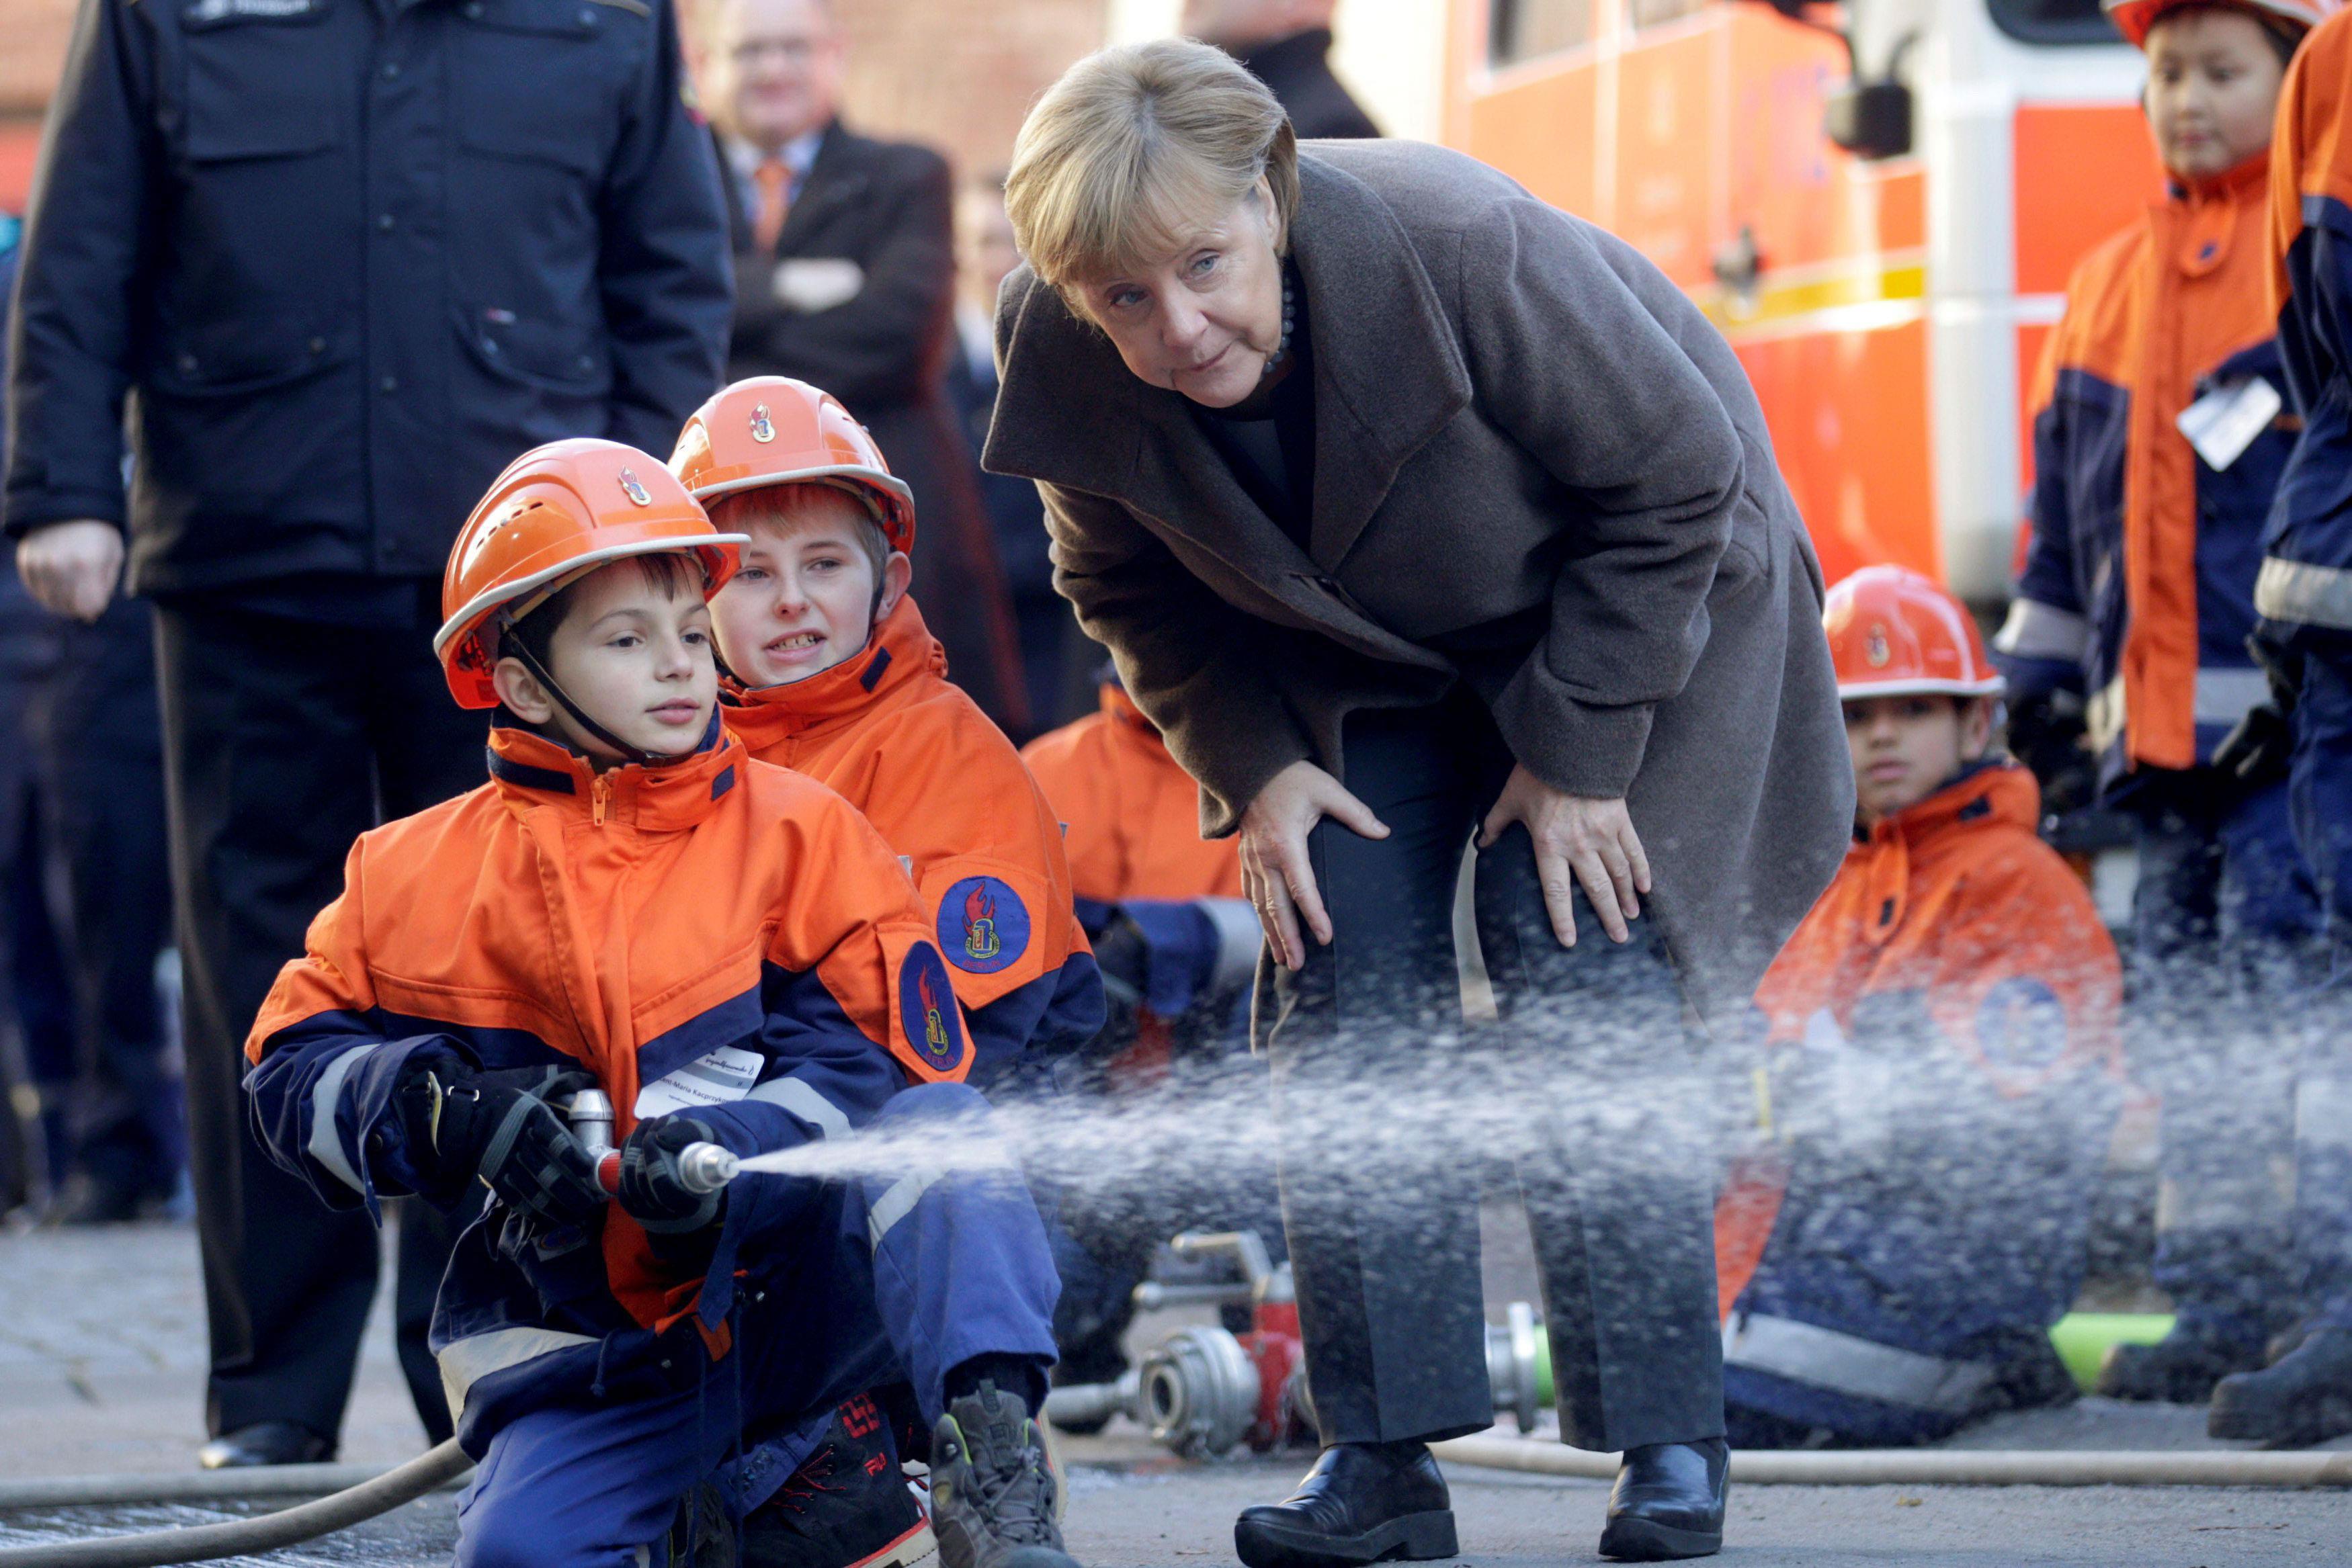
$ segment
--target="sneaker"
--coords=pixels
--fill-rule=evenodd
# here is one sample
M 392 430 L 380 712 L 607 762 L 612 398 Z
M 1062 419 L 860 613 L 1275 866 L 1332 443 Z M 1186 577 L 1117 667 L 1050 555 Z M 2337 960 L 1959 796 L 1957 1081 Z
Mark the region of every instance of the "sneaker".
M 999 1390 L 992 1381 L 982 1379 L 976 1393 L 953 1401 L 933 1428 L 931 1469 L 932 1506 L 942 1568 L 1078 1568 L 1065 1550 L 1056 1513 L 1061 1487 L 1041 1429 L 1019 1397 Z
M 2219 1383 L 2209 1409 L 2208 1432 L 2214 1438 L 2257 1442 L 2272 1448 L 2304 1448 L 2352 1434 L 2352 1331 L 2322 1328 L 2308 1333 L 2294 1349 L 2268 1369 L 2232 1375 Z
M 905 1479 L 888 1421 L 871 1395 L 859 1394 L 839 1406 L 824 1437 L 773 1498 L 745 1518 L 740 1556 L 744 1568 L 909 1568 L 937 1548 L 919 1492 Z

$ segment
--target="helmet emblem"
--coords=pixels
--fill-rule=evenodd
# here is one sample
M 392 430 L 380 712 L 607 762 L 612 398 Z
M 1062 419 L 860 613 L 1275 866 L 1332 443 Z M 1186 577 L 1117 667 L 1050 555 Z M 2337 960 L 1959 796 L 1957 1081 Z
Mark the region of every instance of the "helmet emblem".
M 650 495 L 632 470 L 625 467 L 620 473 L 619 483 L 632 502 L 640 507 L 648 507 L 652 504 Z
M 763 444 L 772 443 L 776 437 L 768 405 L 761 403 L 755 405 L 751 416 L 751 434 L 755 441 Z
M 1883 623 L 1874 622 L 1867 632 L 1864 650 L 1866 662 L 1873 668 L 1884 667 L 1891 662 L 1892 653 L 1886 629 Z

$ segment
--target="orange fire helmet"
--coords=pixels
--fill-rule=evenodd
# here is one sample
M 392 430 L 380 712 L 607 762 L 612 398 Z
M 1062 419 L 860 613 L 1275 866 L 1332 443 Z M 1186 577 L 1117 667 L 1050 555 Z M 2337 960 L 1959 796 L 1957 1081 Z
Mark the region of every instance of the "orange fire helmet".
M 707 505 L 730 494 L 772 485 L 823 482 L 848 491 L 871 509 L 893 550 L 910 553 L 916 528 L 911 489 L 894 476 L 874 438 L 831 393 L 793 378 L 762 375 L 736 382 L 717 393 L 688 420 L 668 465 L 697 500 Z
M 1944 694 L 1960 696 L 1998 695 L 2004 688 L 2002 677 L 1990 666 L 1978 627 L 1961 602 L 1930 580 L 1904 567 L 1883 565 L 1863 569 L 1837 583 L 1827 594 L 1823 615 L 1841 699 L 1923 694 Z
M 578 575 L 624 557 L 668 552 L 689 553 L 704 573 L 706 599 L 734 575 L 745 536 L 719 534 L 699 505 L 658 460 L 625 444 L 576 437 L 541 445 L 516 459 L 498 478 L 460 530 L 446 570 L 442 600 L 445 622 L 433 642 L 453 695 L 463 708 L 488 709 L 499 705 L 490 674 L 499 654 L 495 637 L 484 634 L 520 619 Z
M 2228 8 L 2244 11 L 2261 20 L 2281 23 L 2306 31 L 2340 8 L 2342 0 L 2104 0 L 2105 12 L 2129 43 L 2142 48 L 2148 32 L 2166 13 L 2191 5 L 2209 5 L 2219 4 Z

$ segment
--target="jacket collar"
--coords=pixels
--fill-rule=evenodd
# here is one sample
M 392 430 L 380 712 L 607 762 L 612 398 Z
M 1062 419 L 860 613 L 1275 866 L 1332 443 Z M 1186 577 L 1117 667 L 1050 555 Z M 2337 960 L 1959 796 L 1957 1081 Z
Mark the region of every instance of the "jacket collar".
M 1263 79 L 1290 72 L 1313 71 L 1328 72 L 1328 57 L 1334 43 L 1334 35 L 1328 27 L 1314 27 L 1236 52 L 1237 61 Z
M 491 730 L 488 746 L 488 768 L 494 788 L 514 813 L 547 808 L 599 822 L 619 822 L 649 831 L 682 831 L 703 821 L 739 781 L 749 754 L 715 715 L 698 748 L 688 756 L 657 767 L 625 765 L 598 773 L 582 754 L 531 731 L 501 724 Z
M 799 239 L 831 209 L 863 196 L 871 182 L 866 172 L 856 167 L 856 153 L 864 140 L 845 129 L 837 117 L 823 129 L 814 159 L 796 183 L 794 196 L 778 236 L 777 254 L 789 255 Z
M 1299 159 L 1301 202 L 1290 251 L 1315 338 L 1316 467 L 1308 559 L 1232 476 L 1180 392 L 1151 387 L 1128 371 L 1106 335 L 1075 317 L 1055 291 L 1024 271 L 1015 274 L 1001 388 L 986 451 L 987 467 L 1118 500 L 1239 568 L 1286 559 L 1297 569 L 1335 570 L 1367 526 L 1405 462 L 1470 402 L 1471 382 L 1453 329 L 1403 226 L 1370 185 L 1310 153 Z
M 1873 825 L 1865 841 L 1878 846 L 1899 841 L 1914 848 L 1955 828 L 1976 825 L 1991 819 L 2032 831 L 2039 822 L 2040 793 L 2032 774 L 2018 763 L 1990 759 L 1966 767 L 1959 774 L 1921 801 Z
M 2228 262 L 2242 218 L 2266 213 L 2270 156 L 2267 149 L 2219 174 L 2197 180 L 2168 175 L 2168 200 L 2161 211 L 2165 222 L 2159 224 L 2159 246 L 2170 252 L 2167 258 L 2189 277 L 2201 277 L 2214 273 Z
M 887 699 L 924 673 L 945 675 L 946 659 L 943 648 L 929 632 L 911 594 L 907 595 L 876 625 L 865 647 L 848 659 L 800 682 L 751 689 L 731 679 L 723 683 L 721 712 L 726 723 L 756 753 L 785 739 L 855 716 Z

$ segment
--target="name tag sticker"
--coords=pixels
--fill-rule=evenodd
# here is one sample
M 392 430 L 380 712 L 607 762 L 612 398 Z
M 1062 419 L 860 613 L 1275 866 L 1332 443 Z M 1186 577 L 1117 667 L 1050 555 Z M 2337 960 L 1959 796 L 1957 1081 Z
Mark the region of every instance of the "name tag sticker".
M 698 1106 L 734 1103 L 744 1099 L 755 1085 L 765 1059 L 756 1052 L 731 1047 L 721 1047 L 640 1088 L 634 1113 L 639 1121 Z
M 2256 376 L 2209 392 L 2180 413 L 2176 424 L 2206 464 L 2217 472 L 2225 472 L 2276 418 L 2284 405 L 2280 392 L 2264 378 Z

